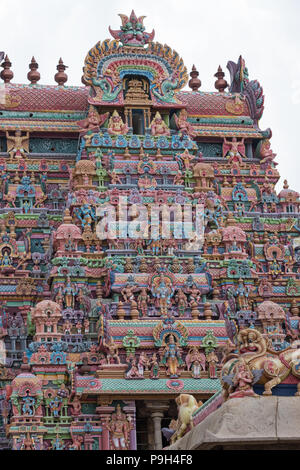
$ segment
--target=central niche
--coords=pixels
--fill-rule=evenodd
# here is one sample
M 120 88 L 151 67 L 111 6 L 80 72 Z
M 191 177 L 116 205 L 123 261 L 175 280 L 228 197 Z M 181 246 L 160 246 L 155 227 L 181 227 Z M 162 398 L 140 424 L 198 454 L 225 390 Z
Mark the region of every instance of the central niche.
M 149 81 L 147 78 L 136 75 L 132 75 L 124 77 L 123 82 L 124 103 L 125 107 L 125 114 L 128 126 L 132 128 L 133 134 L 141 135 L 145 135 L 145 130 L 150 124 L 150 118 L 151 114 L 150 107 L 152 103 L 150 93 L 150 86 Z

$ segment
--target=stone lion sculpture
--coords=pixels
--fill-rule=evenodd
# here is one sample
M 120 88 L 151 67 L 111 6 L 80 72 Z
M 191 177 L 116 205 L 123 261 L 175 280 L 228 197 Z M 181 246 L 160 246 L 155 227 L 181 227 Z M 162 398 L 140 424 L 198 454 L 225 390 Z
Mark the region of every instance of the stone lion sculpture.
M 171 444 L 175 443 L 178 440 L 186 433 L 189 426 L 190 430 L 193 426 L 192 414 L 203 404 L 201 401 L 199 403 L 192 395 L 186 394 L 181 394 L 175 399 L 178 409 L 178 414 L 177 425 L 174 433 L 171 438 Z

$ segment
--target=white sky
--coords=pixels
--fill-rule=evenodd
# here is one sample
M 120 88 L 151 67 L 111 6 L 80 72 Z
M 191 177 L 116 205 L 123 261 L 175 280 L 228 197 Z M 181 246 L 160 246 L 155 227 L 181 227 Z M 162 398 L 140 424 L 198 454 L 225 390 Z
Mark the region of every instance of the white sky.
M 1 36 L 0 49 L 6 52 L 11 60 L 15 83 L 27 83 L 28 65 L 33 54 L 39 65 L 41 79 L 39 83 L 53 85 L 58 59 L 62 57 L 66 65 L 69 78 L 67 85 L 81 85 L 82 68 L 86 54 L 99 41 L 110 37 L 108 25 L 117 30 L 121 23 L 118 13 L 129 15 L 133 8 L 138 16 L 146 15 L 144 23 L 149 33 L 154 27 L 156 34 L 154 40 L 168 45 L 180 54 L 188 70 L 195 64 L 202 82 L 201 91 L 214 91 L 215 73 L 220 63 L 229 82 L 229 73 L 226 67 L 228 59 L 236 62 L 240 54 L 245 58 L 250 80 L 257 79 L 263 87 L 265 96 L 265 110 L 260 125 L 261 129 L 272 128 L 272 149 L 277 154 L 278 168 L 283 177 L 277 186 L 277 191 L 281 189 L 283 179 L 288 179 L 290 187 L 300 192 L 299 134 L 300 90 L 300 0 L 186 0 L 130 0 L 0 0 L 1 12 Z

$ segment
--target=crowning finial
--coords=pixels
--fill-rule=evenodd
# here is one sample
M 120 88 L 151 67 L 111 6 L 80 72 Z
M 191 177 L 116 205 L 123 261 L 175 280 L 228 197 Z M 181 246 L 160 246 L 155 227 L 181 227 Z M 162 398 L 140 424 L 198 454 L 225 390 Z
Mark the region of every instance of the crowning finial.
M 192 70 L 190 73 L 191 79 L 190 79 L 188 84 L 190 88 L 194 91 L 198 91 L 198 87 L 199 89 L 201 86 L 201 81 L 198 77 L 199 73 L 196 69 L 195 65 L 193 65 Z
M 38 64 L 33 56 L 31 62 L 29 65 L 30 70 L 27 75 L 28 80 L 32 83 L 30 84 L 36 84 L 40 79 L 40 73 L 36 70 L 38 70 Z
M 62 59 L 61 57 L 57 66 L 57 68 L 58 72 L 55 75 L 55 80 L 58 84 L 59 86 L 63 86 L 67 81 L 68 80 L 68 76 L 65 72 L 65 69 L 69 66 L 65 66 Z
M 109 30 L 114 39 L 119 40 L 124 46 L 137 47 L 141 47 L 148 43 L 152 42 L 154 38 L 155 32 L 153 29 L 152 33 L 145 33 L 145 28 L 143 22 L 145 16 L 137 17 L 133 9 L 129 18 L 123 14 L 119 14 L 120 18 L 121 16 L 122 25 L 119 30 L 112 30 L 109 26 Z
M 226 80 L 224 80 L 225 73 L 222 70 L 221 66 L 219 65 L 217 72 L 213 75 L 218 78 L 217 79 L 215 83 L 215 88 L 220 92 L 224 92 L 224 91 L 228 86 L 228 84 Z
M 1 71 L 0 77 L 3 79 L 4 83 L 10 83 L 10 82 L 14 76 L 14 74 L 10 68 L 12 64 L 9 59 L 7 55 L 6 54 L 4 61 L 1 65 L 3 68 L 2 73 Z

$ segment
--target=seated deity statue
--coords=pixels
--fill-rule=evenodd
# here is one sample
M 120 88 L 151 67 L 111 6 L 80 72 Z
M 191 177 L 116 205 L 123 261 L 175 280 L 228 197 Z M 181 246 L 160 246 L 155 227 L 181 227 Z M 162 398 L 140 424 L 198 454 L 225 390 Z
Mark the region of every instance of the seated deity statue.
M 127 134 L 128 130 L 129 130 L 127 125 L 123 123 L 123 121 L 118 112 L 115 110 L 109 120 L 108 129 L 108 133 L 112 135 L 116 135 Z
M 153 136 L 159 136 L 163 135 L 168 136 L 170 135 L 170 131 L 168 127 L 163 120 L 159 112 L 157 112 L 155 116 L 150 125 L 151 128 L 151 132 Z

